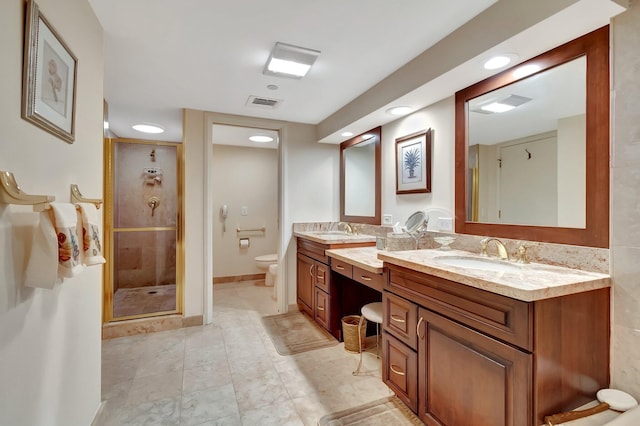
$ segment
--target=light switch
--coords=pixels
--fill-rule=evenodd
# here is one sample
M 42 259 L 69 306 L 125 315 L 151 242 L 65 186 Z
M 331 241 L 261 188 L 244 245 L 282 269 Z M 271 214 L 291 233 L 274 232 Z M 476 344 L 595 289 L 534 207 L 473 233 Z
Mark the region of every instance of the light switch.
M 248 207 L 246 206 L 242 206 L 241 209 L 241 215 L 243 216 L 247 216 L 248 214 Z
M 392 225 L 393 223 L 393 216 L 390 214 L 384 214 L 383 217 L 383 225 Z

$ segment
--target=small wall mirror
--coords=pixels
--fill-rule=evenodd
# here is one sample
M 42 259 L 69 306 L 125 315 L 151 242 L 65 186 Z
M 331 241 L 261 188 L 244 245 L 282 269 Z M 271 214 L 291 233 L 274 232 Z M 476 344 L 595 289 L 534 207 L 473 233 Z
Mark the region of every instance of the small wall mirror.
M 406 220 L 405 225 L 406 232 L 410 234 L 414 234 L 420 232 L 426 231 L 428 223 L 428 217 L 423 211 L 419 211 L 414 213 Z
M 381 127 L 378 127 L 344 142 L 340 146 L 340 159 L 341 163 L 340 174 L 341 214 L 340 221 L 355 222 L 379 225 L 381 221 L 380 171 L 381 157 Z
M 597 30 L 456 93 L 456 232 L 461 233 L 600 247 L 608 247 L 609 231 L 609 77 L 608 26 Z

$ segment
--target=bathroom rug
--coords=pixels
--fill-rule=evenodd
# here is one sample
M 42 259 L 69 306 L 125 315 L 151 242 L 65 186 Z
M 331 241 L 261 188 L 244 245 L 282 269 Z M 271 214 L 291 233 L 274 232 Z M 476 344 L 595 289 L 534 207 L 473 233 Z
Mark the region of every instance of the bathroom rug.
M 300 312 L 290 312 L 290 313 L 268 316 L 262 318 L 263 324 L 277 351 L 281 355 L 291 355 L 299 353 L 332 346 L 337 345 L 338 341 L 334 337 L 319 326 L 309 318 Z
M 379 426 L 408 426 L 423 425 L 423 422 L 396 396 L 384 398 L 362 405 L 349 409 L 338 412 L 325 415 L 318 422 L 318 426 L 343 426 L 356 425 Z

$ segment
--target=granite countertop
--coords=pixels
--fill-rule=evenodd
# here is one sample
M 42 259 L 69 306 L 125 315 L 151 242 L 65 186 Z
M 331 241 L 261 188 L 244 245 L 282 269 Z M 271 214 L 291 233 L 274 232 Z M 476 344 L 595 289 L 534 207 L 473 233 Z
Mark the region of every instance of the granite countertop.
M 611 283 L 609 275 L 537 263 L 519 264 L 512 262 L 508 262 L 509 270 L 495 271 L 448 265 L 444 265 L 436 258 L 446 256 L 485 259 L 474 253 L 456 250 L 445 251 L 433 249 L 391 252 L 385 251 L 378 251 L 377 258 L 388 263 L 464 284 L 473 287 L 527 302 L 539 300 L 603 288 L 610 287 Z
M 344 232 L 333 230 L 315 230 L 313 231 L 294 231 L 293 234 L 296 237 L 302 238 L 322 244 L 345 244 L 352 243 L 375 242 L 377 237 L 363 234 L 349 234 Z
M 382 274 L 383 270 L 383 261 L 378 259 L 378 253 L 383 252 L 374 246 L 372 247 L 334 249 L 326 250 L 325 252 L 327 256 L 337 259 L 376 274 Z

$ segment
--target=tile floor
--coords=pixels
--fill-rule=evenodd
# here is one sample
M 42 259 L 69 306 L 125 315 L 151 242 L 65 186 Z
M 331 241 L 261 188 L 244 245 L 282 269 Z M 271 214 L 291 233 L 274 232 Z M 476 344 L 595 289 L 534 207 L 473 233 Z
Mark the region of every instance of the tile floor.
M 392 394 L 380 379 L 380 360 L 371 354 L 365 354 L 361 375 L 355 377 L 351 374 L 359 356 L 345 352 L 343 344 L 291 356 L 282 356 L 277 353 L 260 320 L 261 316 L 276 314 L 271 288 L 252 282 L 218 284 L 214 288 L 214 322 L 209 325 L 103 341 L 103 398 L 106 402 L 101 416 L 93 423 L 97 426 L 124 425 L 279 425 L 316 425 L 319 418 L 326 414 L 357 406 Z

